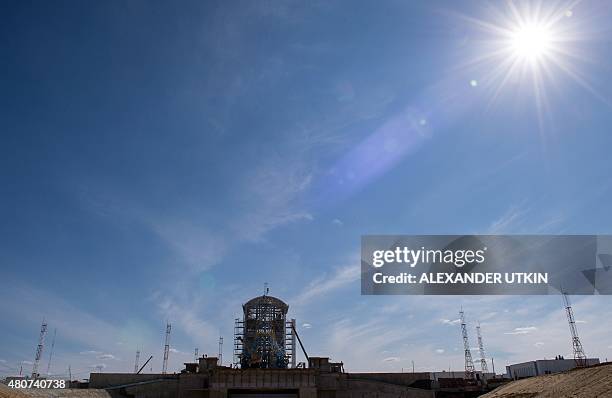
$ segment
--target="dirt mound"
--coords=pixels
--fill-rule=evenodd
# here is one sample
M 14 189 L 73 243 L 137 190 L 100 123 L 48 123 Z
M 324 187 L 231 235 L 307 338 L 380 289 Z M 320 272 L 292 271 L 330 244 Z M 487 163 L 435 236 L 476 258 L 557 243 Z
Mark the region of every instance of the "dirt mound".
M 4 384 L 0 383 L 0 398 L 27 398 L 27 395 L 26 395 L 22 393 L 18 390 L 10 388 Z
M 0 398 L 110 398 L 110 394 L 106 390 L 94 389 L 14 389 L 0 383 Z
M 573 370 L 556 374 L 540 376 L 516 381 L 510 383 L 482 396 L 482 398 L 590 398 L 597 398 L 612 397 L 612 363 L 606 363 L 600 365 L 587 368 Z

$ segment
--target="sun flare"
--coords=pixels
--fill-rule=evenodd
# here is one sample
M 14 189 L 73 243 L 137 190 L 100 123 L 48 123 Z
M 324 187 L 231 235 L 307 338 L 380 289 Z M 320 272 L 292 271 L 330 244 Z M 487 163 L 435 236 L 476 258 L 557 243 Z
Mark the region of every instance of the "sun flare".
M 545 58 L 551 54 L 553 35 L 552 31 L 543 24 L 533 24 L 519 27 L 511 33 L 510 45 L 515 56 L 523 60 L 531 62 L 541 60 Z

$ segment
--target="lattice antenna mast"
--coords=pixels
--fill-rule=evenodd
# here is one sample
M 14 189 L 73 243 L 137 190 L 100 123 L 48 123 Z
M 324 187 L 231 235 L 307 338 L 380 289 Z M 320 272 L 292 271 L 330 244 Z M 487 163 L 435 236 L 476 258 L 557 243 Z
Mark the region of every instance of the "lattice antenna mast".
M 196 347 L 194 351 L 194 355 L 195 361 L 193 362 L 198 362 L 199 353 L 199 349 Z
M 137 373 L 139 369 L 139 367 L 140 351 L 141 350 L 137 349 L 135 358 L 134 373 Z
M 223 352 L 223 338 L 221 335 L 219 338 L 219 352 L 218 356 L 219 366 L 222 366 Z
M 33 365 L 32 378 L 38 378 L 38 370 L 44 347 L 44 343 L 45 337 L 47 330 L 47 322 L 43 319 L 40 332 L 39 339 L 35 356 L 35 360 Z
M 54 327 L 54 332 L 50 352 L 47 369 L 46 373 L 48 377 L 50 374 L 50 370 L 51 362 L 53 355 L 54 351 L 54 347 L 56 338 L 56 333 L 57 329 L 55 328 Z
M 481 331 L 480 323 L 479 322 L 477 328 L 476 326 L 478 344 L 479 348 L 480 359 L 481 371 L 484 373 L 488 373 L 488 369 L 483 342 L 482 338 Z
M 574 359 L 576 362 L 577 367 L 585 367 L 587 364 L 587 358 L 584 352 L 582 344 L 578 335 L 576 324 L 574 317 L 573 311 L 571 306 L 568 294 L 563 293 L 563 297 L 565 309 L 568 321 L 572 339 L 572 342 Z
M 461 325 L 462 336 L 464 348 L 465 364 L 465 375 L 467 379 L 474 379 L 474 371 L 475 371 L 472 357 L 469 345 L 469 341 L 467 331 L 467 327 L 466 323 L 463 308 L 459 313 L 460 317 Z
M 169 355 L 170 343 L 171 323 L 167 323 L 166 327 L 165 340 L 162 369 L 162 374 L 166 374 L 167 372 L 168 359 Z

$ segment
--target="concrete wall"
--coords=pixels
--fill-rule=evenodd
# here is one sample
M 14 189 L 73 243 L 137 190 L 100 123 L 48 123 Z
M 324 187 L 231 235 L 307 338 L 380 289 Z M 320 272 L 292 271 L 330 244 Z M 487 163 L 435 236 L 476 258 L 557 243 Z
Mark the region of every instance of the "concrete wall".
M 399 385 L 409 386 L 420 380 L 430 380 L 430 372 L 419 372 L 417 373 L 348 373 L 348 378 L 358 380 L 370 380 L 389 383 Z
M 123 373 L 90 373 L 90 382 L 89 387 L 95 389 L 106 388 L 130 384 L 161 379 L 173 379 L 177 380 L 179 375 L 175 374 L 145 374 Z

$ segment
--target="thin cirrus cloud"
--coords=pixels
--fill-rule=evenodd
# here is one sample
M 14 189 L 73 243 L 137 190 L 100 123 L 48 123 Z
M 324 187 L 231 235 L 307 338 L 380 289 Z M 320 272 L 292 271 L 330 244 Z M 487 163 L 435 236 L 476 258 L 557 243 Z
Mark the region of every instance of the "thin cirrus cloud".
M 511 335 L 517 335 L 528 334 L 538 330 L 538 328 L 533 326 L 529 326 L 527 327 L 518 327 L 509 332 L 505 332 L 504 334 Z

